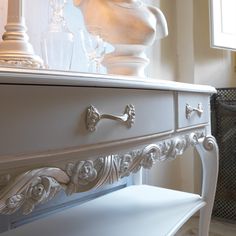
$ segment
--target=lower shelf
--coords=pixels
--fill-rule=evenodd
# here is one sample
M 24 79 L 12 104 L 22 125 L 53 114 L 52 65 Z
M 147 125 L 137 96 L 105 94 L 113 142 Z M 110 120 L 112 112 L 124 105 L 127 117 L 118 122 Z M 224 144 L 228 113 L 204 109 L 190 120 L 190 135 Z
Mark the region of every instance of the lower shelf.
M 111 193 L 73 208 L 68 209 L 62 212 L 52 215 L 10 231 L 1 234 L 1 236 L 60 236 L 93 236 L 97 235 L 102 236 L 141 236 L 145 235 L 152 236 L 167 236 L 174 235 L 181 226 L 196 212 L 206 204 L 199 195 L 166 189 L 144 185 L 132 186 Z

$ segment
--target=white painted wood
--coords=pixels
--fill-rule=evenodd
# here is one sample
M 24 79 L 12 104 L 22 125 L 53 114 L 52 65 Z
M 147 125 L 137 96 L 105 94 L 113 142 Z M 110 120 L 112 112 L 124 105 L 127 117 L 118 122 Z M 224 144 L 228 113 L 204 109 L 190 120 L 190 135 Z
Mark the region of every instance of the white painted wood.
M 5 135 L 0 137 L 1 148 L 0 153 L 2 156 L 20 153 L 32 153 L 71 147 L 80 147 L 92 144 L 108 142 L 153 134 L 170 131 L 174 130 L 174 101 L 172 92 L 122 89 L 94 88 L 60 87 L 40 86 L 32 86 L 0 85 L 0 108 L 1 112 L 0 121 L 1 131 Z M 127 104 L 133 104 L 135 108 L 135 114 L 134 125 L 130 128 L 121 122 L 107 119 L 102 120 L 97 124 L 97 128 L 95 132 L 88 131 L 86 124 L 86 113 L 87 109 L 90 105 L 94 105 L 101 113 L 105 113 L 117 115 L 122 115 Z M 6 107 L 6 100 L 8 105 Z
M 233 50 L 236 50 L 236 16 L 235 12 L 236 10 L 236 1 L 234 0 L 209 0 L 210 12 L 211 34 L 211 43 L 212 47 L 216 47 Z
M 182 83 L 170 81 L 153 79 L 142 79 L 137 77 L 125 76 L 118 76 L 95 74 L 91 74 L 70 72 L 66 72 L 43 70 L 32 70 L 9 68 L 0 68 L 0 83 L 15 84 L 19 84 L 58 85 L 82 86 L 91 87 L 111 87 L 124 88 L 161 90 L 186 91 L 191 92 L 212 93 L 216 92 L 215 88 L 211 86 L 194 84 Z
M 219 152 L 217 144 L 215 139 L 211 136 L 206 137 L 199 140 L 199 144 L 196 146 L 196 150 L 197 150 L 200 156 L 202 164 L 202 171 L 203 175 L 202 182 L 202 191 L 201 195 L 203 200 L 207 203 L 205 207 L 201 209 L 200 213 L 199 230 L 199 236 L 202 235 L 208 235 L 209 229 L 209 223 L 211 219 L 211 214 L 214 202 L 215 193 L 216 189 L 216 181 L 218 174 L 218 158 Z
M 39 236 L 43 235 L 48 236 L 90 236 L 94 235 L 111 236 L 141 236 L 145 235 L 154 236 L 169 236 L 174 235 L 181 225 L 189 219 L 189 217 L 205 205 L 205 203 L 199 195 L 181 192 L 160 188 L 142 185 L 143 186 L 133 186 L 117 191 L 84 204 L 38 221 L 21 227 L 15 230 L 2 234 L 2 236 L 21 236 L 30 235 Z
M 10 214 L 23 206 L 25 212 L 29 213 L 39 204 L 49 200 L 62 188 L 68 193 L 83 191 L 117 181 L 125 176 L 138 171 L 140 167 L 151 168 L 155 162 L 175 159 L 176 155 L 182 155 L 188 146 L 196 146 L 203 164 L 203 184 L 201 196 L 174 192 L 157 188 L 141 187 L 141 192 L 126 190 L 129 194 L 123 196 L 123 190 L 108 196 L 106 200 L 95 200 L 94 205 L 90 204 L 85 205 L 84 212 L 80 216 L 83 227 L 78 235 L 94 235 L 94 229 L 98 232 L 96 227 L 88 227 L 85 223 L 92 225 L 99 224 L 99 230 L 105 230 L 97 235 L 109 235 L 124 232 L 132 232 L 136 235 L 143 230 L 149 229 L 148 234 L 153 235 L 160 232 L 160 236 L 173 235 L 188 218 L 207 203 L 206 207 L 201 210 L 199 236 L 207 235 L 215 192 L 217 177 L 218 150 L 217 145 L 210 135 L 209 106 L 209 95 L 216 91 L 213 87 L 162 81 L 142 80 L 134 78 L 54 72 L 42 71 L 24 70 L 20 72 L 2 69 L 0 76 L 0 131 L 0 181 L 0 211 L 5 214 Z M 86 129 L 85 110 L 91 104 L 97 107 L 102 114 L 122 115 L 126 104 L 133 104 L 135 108 L 135 125 L 129 129 L 119 122 L 112 120 L 101 120 L 95 132 L 89 133 Z M 78 234 L 77 221 L 70 225 L 70 213 L 73 220 L 78 219 L 72 215 L 83 211 L 83 206 L 77 210 L 72 210 L 66 215 L 67 223 L 63 230 L 71 230 L 72 235 Z M 21 229 L 24 235 L 36 230 L 38 223 L 34 222 L 36 229 L 25 226 Z M 186 118 L 186 101 L 193 109 L 190 119 Z M 68 235 L 58 227 L 55 232 L 47 228 L 50 236 L 59 232 Z M 138 204 L 145 213 L 140 219 L 137 215 Z M 116 206 L 127 214 L 115 215 Z M 139 197 L 144 194 L 144 199 L 138 203 Z M 140 222 L 149 222 L 150 228 Z M 127 200 L 128 206 L 124 202 L 122 196 Z M 125 226 L 119 227 L 119 223 L 123 222 Z M 202 103 L 202 107 L 198 107 L 198 103 Z M 101 211 L 98 221 L 97 214 Z M 203 114 L 198 113 L 203 108 Z M 159 228 L 156 222 L 161 222 Z M 20 228 L 14 232 L 21 232 Z M 141 183 L 140 179 L 135 183 Z M 174 202 L 177 208 L 173 207 Z
M 3 190 L 0 194 L 0 213 L 5 215 L 12 214 L 20 209 L 24 215 L 30 214 L 37 206 L 45 203 L 55 198 L 57 193 L 62 190 L 69 195 L 79 192 L 83 192 L 94 189 L 99 188 L 108 184 L 112 184 L 117 182 L 125 177 L 138 172 L 141 168 L 145 169 L 149 169 L 156 163 L 175 159 L 178 155 L 182 155 L 185 149 L 190 146 L 197 144 L 197 139 L 205 135 L 199 130 L 163 140 L 153 142 L 148 145 L 142 145 L 141 147 L 124 152 L 113 153 L 96 155 L 96 158 L 91 158 L 91 156 L 79 155 L 78 152 L 70 153 L 66 152 L 62 153 L 64 159 L 62 164 L 58 169 L 58 162 L 60 157 L 59 153 L 50 154 L 46 153 L 38 155 L 39 167 L 33 166 L 32 160 L 25 155 L 23 156 L 28 162 L 28 167 L 24 166 L 25 170 L 20 169 L 21 173 L 16 173 L 16 169 L 12 171 L 5 166 L 5 169 L 8 169 L 8 174 L 2 177 Z M 43 161 L 44 158 L 51 158 L 56 158 L 52 165 Z M 15 168 L 19 171 L 19 162 L 14 162 Z M 75 157 L 73 159 L 69 159 L 70 154 Z M 41 166 L 44 162 L 44 167 Z M 2 169 L 4 169 L 1 164 Z

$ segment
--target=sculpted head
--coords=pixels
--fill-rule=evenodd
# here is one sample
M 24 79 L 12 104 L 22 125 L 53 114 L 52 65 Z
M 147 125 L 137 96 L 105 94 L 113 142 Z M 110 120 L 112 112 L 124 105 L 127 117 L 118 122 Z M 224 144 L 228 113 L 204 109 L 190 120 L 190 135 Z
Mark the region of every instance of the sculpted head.
M 108 42 L 112 44 L 124 44 L 151 45 L 156 38 L 163 38 L 168 34 L 168 30 L 166 21 L 165 17 L 161 11 L 157 8 L 146 4 L 141 1 L 143 0 L 73 0 L 76 7 L 80 8 L 84 18 L 85 25 L 88 26 L 90 25 L 100 27 L 104 32 L 104 39 Z
M 114 51 L 105 55 L 103 60 L 103 64 L 107 69 L 108 73 L 112 74 L 133 75 L 144 76 L 144 69 L 148 62 L 147 58 L 144 51 L 146 47 L 152 45 L 155 39 L 165 37 L 168 33 L 167 22 L 161 10 L 153 6 L 146 4 L 141 0 L 73 0 L 75 6 L 79 8 L 83 16 L 85 25 L 89 32 L 90 26 L 94 26 L 100 28 L 102 33 L 102 38 L 107 42 L 113 45 Z

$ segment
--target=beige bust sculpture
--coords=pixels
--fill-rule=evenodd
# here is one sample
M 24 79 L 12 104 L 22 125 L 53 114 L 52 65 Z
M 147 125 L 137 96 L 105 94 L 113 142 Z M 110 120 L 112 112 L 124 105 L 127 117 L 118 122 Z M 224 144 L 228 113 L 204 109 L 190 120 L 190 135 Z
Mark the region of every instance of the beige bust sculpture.
M 147 46 L 152 45 L 155 39 L 159 39 L 167 36 L 168 30 L 166 20 L 162 12 L 157 8 L 145 4 L 140 0 L 74 0 L 74 4 L 80 8 L 84 17 L 85 25 L 90 27 L 90 25 L 100 27 L 104 33 L 104 40 L 113 45 L 114 47 L 114 52 L 106 55 L 103 61 L 103 65 L 107 68 L 109 74 L 134 75 L 144 77 L 144 67 L 148 64 L 148 60 L 144 52 Z

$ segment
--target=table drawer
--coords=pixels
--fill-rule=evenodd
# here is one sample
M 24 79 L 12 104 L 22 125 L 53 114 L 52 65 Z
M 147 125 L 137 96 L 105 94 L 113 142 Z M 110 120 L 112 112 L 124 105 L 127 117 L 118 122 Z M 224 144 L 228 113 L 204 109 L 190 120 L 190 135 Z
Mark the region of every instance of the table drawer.
M 195 93 L 196 94 L 190 93 L 186 93 L 182 92 L 184 93 L 178 93 L 178 127 L 179 129 L 191 126 L 194 126 L 206 123 L 210 122 L 209 121 L 209 94 L 205 94 Z
M 164 132 L 174 129 L 174 116 L 173 93 L 171 92 L 145 90 L 100 88 L 76 87 L 50 86 L 12 85 L 2 85 L 0 88 L 0 109 L 1 113 L 0 120 L 0 155 L 42 151 L 68 147 L 88 145 L 98 143 L 124 139 Z M 87 108 L 92 104 L 102 114 L 123 115 L 125 108 L 128 104 L 132 104 L 135 108 L 135 121 L 133 126 L 129 128 L 121 122 L 107 119 L 100 120 L 97 125 L 96 131 L 92 132 L 88 131 L 86 124 Z

